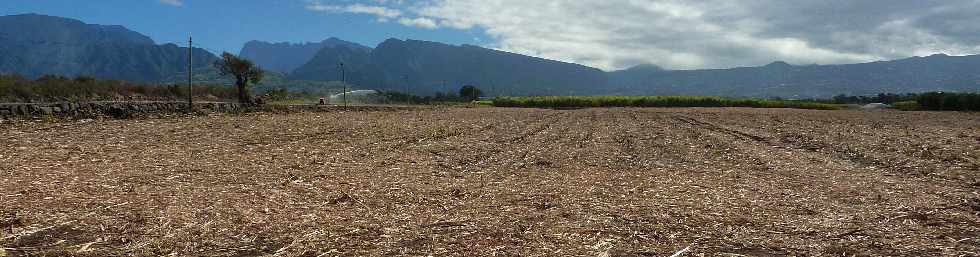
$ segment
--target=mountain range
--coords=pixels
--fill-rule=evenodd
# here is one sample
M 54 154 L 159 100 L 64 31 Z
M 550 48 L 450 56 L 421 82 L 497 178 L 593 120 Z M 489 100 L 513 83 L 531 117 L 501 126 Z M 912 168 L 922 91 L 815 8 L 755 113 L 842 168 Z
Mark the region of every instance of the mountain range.
M 724 69 L 694 70 L 665 70 L 655 66 L 646 65 L 609 73 L 610 84 L 617 86 L 617 92 L 623 94 L 658 95 L 707 95 L 761 97 L 784 97 L 827 98 L 838 94 L 857 95 L 935 91 L 962 91 L 973 92 L 980 91 L 980 55 L 962 56 L 952 56 L 937 54 L 925 57 L 915 57 L 891 61 L 883 61 L 859 64 L 794 66 L 784 62 L 774 62 L 765 66 Z
M 170 44 L 158 45 L 148 37 L 120 26 L 111 26 L 86 24 L 78 20 L 34 14 L 0 16 L 0 73 L 13 73 L 32 78 L 50 74 L 67 76 L 88 75 L 106 79 L 115 79 L 137 81 L 157 81 L 187 69 L 188 57 L 188 48 Z M 192 55 L 194 67 L 199 68 L 210 66 L 218 57 L 202 49 L 195 48 Z
M 793 65 L 779 61 L 764 66 L 697 70 L 668 70 L 652 65 L 639 65 L 628 69 L 609 72 L 576 64 L 548 60 L 468 45 L 457 46 L 425 41 L 388 39 L 373 50 L 367 48 L 325 47 L 308 62 L 289 75 L 291 79 L 336 81 L 341 79 L 337 65 L 342 62 L 347 64 L 347 82 L 367 88 L 407 91 L 418 94 L 430 94 L 437 91 L 447 91 L 453 88 L 443 88 L 443 84 L 460 86 L 466 84 L 479 85 L 492 95 L 692 95 L 754 97 L 810 98 L 828 98 L 838 94 L 859 95 L 935 91 L 980 91 L 980 55 L 960 56 L 937 55 L 857 64 L 829 65 Z
M 307 43 L 295 44 L 286 42 L 278 43 L 272 43 L 261 41 L 250 41 L 246 43 L 240 52 L 239 56 L 253 61 L 258 64 L 261 68 L 281 73 L 289 73 L 308 62 L 323 48 L 331 48 L 339 46 L 343 46 L 354 49 L 359 49 L 370 51 L 369 47 L 332 37 L 317 43 Z
M 470 84 L 483 86 L 489 92 L 516 94 L 586 94 L 602 91 L 601 87 L 606 83 L 605 73 L 601 70 L 580 65 L 521 55 L 469 45 L 457 46 L 427 41 L 388 39 L 372 50 L 356 49 L 341 46 L 323 49 L 309 62 L 288 76 L 293 79 L 306 80 L 340 80 L 342 75 L 338 68 L 339 63 L 344 62 L 348 82 L 363 87 L 387 90 L 407 91 L 416 94 L 432 94 L 438 91 L 454 91 L 461 85 Z
M 980 55 L 962 56 L 937 55 L 857 64 L 829 65 L 793 65 L 778 61 L 764 66 L 697 70 L 668 70 L 652 65 L 641 65 L 627 69 L 608 72 L 577 64 L 544 59 L 469 45 L 452 45 L 428 41 L 389 39 L 373 48 L 335 38 L 329 38 L 321 42 L 300 44 L 251 41 L 243 46 L 240 56 L 254 61 L 261 67 L 274 73 L 276 87 L 304 88 L 316 87 L 318 81 L 339 81 L 344 79 L 356 88 L 405 91 L 423 95 L 456 90 L 464 84 L 475 84 L 491 95 L 704 95 L 750 97 L 823 98 L 839 94 L 857 95 L 933 91 L 980 91 Z M 0 73 L 14 73 L 33 78 L 48 74 L 70 76 L 89 75 L 101 78 L 149 82 L 176 82 L 186 71 L 188 49 L 171 44 L 158 45 L 148 37 L 120 26 L 94 25 L 71 19 L 34 14 L 0 16 Z M 211 68 L 216 55 L 195 47 L 193 51 L 194 68 L 200 81 L 222 81 Z M 344 63 L 343 73 L 339 68 L 339 63 Z

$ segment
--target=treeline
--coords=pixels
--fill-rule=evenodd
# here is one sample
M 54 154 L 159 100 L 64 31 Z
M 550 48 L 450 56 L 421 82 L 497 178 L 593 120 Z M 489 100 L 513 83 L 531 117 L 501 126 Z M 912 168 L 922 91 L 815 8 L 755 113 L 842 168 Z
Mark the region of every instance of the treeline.
M 764 108 L 786 108 L 831 110 L 842 109 L 842 105 L 804 101 L 752 99 L 738 99 L 715 97 L 678 96 L 541 96 L 537 97 L 498 97 L 493 99 L 493 105 L 500 107 L 562 108 L 609 107 L 741 107 Z
M 938 92 L 922 93 L 918 95 L 915 101 L 921 109 L 928 110 L 951 111 L 980 111 L 980 93 L 958 93 Z
M 911 101 L 917 100 L 918 95 L 914 94 L 901 94 L 881 93 L 881 94 L 869 96 L 850 96 L 842 94 L 835 96 L 829 100 L 823 100 L 820 102 L 827 102 L 839 104 L 858 104 L 879 103 L 892 104 L 900 102 Z
M 115 80 L 101 80 L 86 76 L 71 78 L 62 76 L 48 75 L 32 80 L 16 75 L 0 75 L 0 102 L 46 102 L 69 101 L 166 101 L 187 99 L 187 85 L 166 85 L 146 84 Z M 194 85 L 194 96 L 203 100 L 223 100 L 234 99 L 238 95 L 233 87 L 210 85 Z
M 899 109 L 908 110 L 924 110 L 947 111 L 980 111 L 980 93 L 929 92 L 928 93 L 912 94 L 880 94 L 873 96 L 853 96 L 839 95 L 830 100 L 822 101 L 840 104 L 854 104 L 883 103 L 892 105 Z
M 485 94 L 475 85 L 465 85 L 460 88 L 458 93 L 452 92 L 436 92 L 434 96 L 421 96 L 395 91 L 386 91 L 381 93 L 382 98 L 391 103 L 424 104 L 453 103 L 460 103 L 476 101 Z
M 464 102 L 468 100 L 464 98 L 452 93 L 437 92 L 434 96 L 423 96 L 415 95 L 394 91 L 386 91 L 380 93 L 382 98 L 386 100 L 389 103 L 421 104 L 447 103 L 452 102 Z

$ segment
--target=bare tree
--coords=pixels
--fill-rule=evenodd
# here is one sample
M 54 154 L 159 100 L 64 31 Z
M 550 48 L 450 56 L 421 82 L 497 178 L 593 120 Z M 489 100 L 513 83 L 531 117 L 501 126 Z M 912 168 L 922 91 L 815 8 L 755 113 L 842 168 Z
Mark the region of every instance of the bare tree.
M 250 60 L 244 59 L 227 52 L 222 53 L 222 59 L 215 62 L 214 65 L 222 76 L 233 76 L 235 80 L 235 84 L 238 90 L 240 104 L 252 104 L 252 101 L 249 90 L 250 83 L 258 83 L 263 79 L 264 71 L 259 68 Z

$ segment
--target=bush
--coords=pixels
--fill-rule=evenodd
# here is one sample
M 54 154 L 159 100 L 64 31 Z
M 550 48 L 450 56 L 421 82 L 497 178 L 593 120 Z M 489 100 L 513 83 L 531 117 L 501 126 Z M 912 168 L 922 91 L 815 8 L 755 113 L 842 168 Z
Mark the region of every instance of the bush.
M 479 99 L 479 97 L 483 96 L 484 95 L 482 91 L 478 88 L 476 86 L 470 85 L 464 85 L 459 91 L 459 96 L 467 101 L 475 101 Z
M 974 93 L 961 93 L 939 92 L 929 92 L 918 96 L 917 101 L 921 107 L 921 109 L 927 110 L 948 111 L 980 111 L 980 94 Z
M 45 102 L 68 101 L 98 101 L 131 100 L 169 101 L 186 99 L 187 91 L 186 85 L 164 85 L 144 84 L 113 80 L 99 80 L 92 77 L 82 76 L 72 79 L 62 76 L 46 75 L 32 81 L 16 75 L 0 75 L 0 102 Z M 195 96 L 222 99 L 234 99 L 237 95 L 235 89 L 229 86 L 207 85 L 194 85 Z
M 903 101 L 901 102 L 897 102 L 893 104 L 893 107 L 899 110 L 906 111 L 915 111 L 920 109 L 921 108 L 918 102 L 914 101 Z
M 899 102 L 916 100 L 917 95 L 913 94 L 901 94 L 881 93 L 873 96 L 855 96 L 839 95 L 835 96 L 831 99 L 823 101 L 841 104 L 861 104 L 876 103 L 893 104 Z
M 274 89 L 266 91 L 263 97 L 267 101 L 273 102 L 274 101 L 284 101 L 289 100 L 292 98 L 289 91 L 285 88 L 282 88 L 278 89 Z

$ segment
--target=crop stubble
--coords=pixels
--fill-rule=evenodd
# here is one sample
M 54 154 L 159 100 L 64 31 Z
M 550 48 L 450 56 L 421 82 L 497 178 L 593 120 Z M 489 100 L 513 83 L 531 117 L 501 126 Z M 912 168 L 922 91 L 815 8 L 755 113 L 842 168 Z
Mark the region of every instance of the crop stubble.
M 822 111 L 771 109 L 646 109 L 628 108 L 561 110 L 482 108 L 440 108 L 393 111 L 226 115 L 161 119 L 87 121 L 70 124 L 2 123 L 0 141 L 0 221 L 11 224 L 13 235 L 4 230 L 0 244 L 8 254 L 141 255 L 204 255 L 235 256 L 265 255 L 306 256 L 411 254 L 415 255 L 561 255 L 664 256 L 691 245 L 689 255 L 726 253 L 749 256 L 798 255 L 976 256 L 980 249 L 980 115 L 968 113 Z

